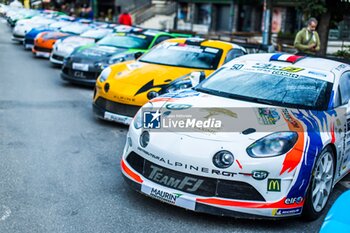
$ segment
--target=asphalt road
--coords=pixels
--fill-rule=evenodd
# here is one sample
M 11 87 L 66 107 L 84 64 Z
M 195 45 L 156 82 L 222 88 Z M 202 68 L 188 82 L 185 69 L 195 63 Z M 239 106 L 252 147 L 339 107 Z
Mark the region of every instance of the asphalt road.
M 321 226 L 324 216 L 317 221 L 308 224 L 300 219 L 277 221 L 236 219 L 196 213 L 158 202 L 133 191 L 125 184 L 120 172 L 120 160 L 128 127 L 103 122 L 93 117 L 91 108 L 92 90 L 64 83 L 59 76 L 60 70 L 52 67 L 47 60 L 35 58 L 29 51 L 25 51 L 22 46 L 11 41 L 11 30 L 4 22 L 0 22 L 0 174 L 0 233 L 20 232 L 31 233 L 73 233 L 144 232 L 272 232 L 317 232 Z M 346 188 L 338 183 L 331 198 L 330 205 Z

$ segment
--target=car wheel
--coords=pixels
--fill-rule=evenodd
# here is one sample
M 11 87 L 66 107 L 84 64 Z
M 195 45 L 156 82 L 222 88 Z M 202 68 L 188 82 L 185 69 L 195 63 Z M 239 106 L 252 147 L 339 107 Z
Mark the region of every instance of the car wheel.
M 309 186 L 303 210 L 303 215 L 304 219 L 311 221 L 316 219 L 322 214 L 329 199 L 332 190 L 335 166 L 333 152 L 330 147 L 326 147 L 321 153 L 318 157 L 314 166 L 313 171 L 311 177 L 311 182 Z

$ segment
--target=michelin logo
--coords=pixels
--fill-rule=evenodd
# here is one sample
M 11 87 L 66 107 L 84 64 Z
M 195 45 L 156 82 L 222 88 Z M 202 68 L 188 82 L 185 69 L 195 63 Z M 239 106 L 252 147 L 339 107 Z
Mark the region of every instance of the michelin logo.
M 274 209 L 273 214 L 273 216 L 291 215 L 296 215 L 301 213 L 302 211 L 302 207 L 297 207 L 299 208 L 282 209 Z

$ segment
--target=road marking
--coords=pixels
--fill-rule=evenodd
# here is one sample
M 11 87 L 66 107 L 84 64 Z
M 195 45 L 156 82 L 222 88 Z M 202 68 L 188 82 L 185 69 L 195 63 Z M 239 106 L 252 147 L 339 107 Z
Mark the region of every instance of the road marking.
M 1 218 L 0 216 L 0 221 L 4 221 L 5 220 L 11 215 L 11 211 L 10 208 L 4 205 L 2 205 L 2 209 L 0 209 L 0 214 Z

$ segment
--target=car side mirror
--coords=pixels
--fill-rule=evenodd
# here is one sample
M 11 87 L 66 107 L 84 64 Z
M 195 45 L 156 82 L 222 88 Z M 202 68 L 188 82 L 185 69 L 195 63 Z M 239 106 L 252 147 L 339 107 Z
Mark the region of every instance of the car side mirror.
M 190 74 L 190 78 L 192 85 L 192 87 L 195 87 L 196 86 L 205 79 L 205 75 L 204 71 L 195 71 L 197 72 L 193 72 Z
M 134 54 L 135 60 L 142 56 L 144 54 L 141 52 L 137 52 Z

